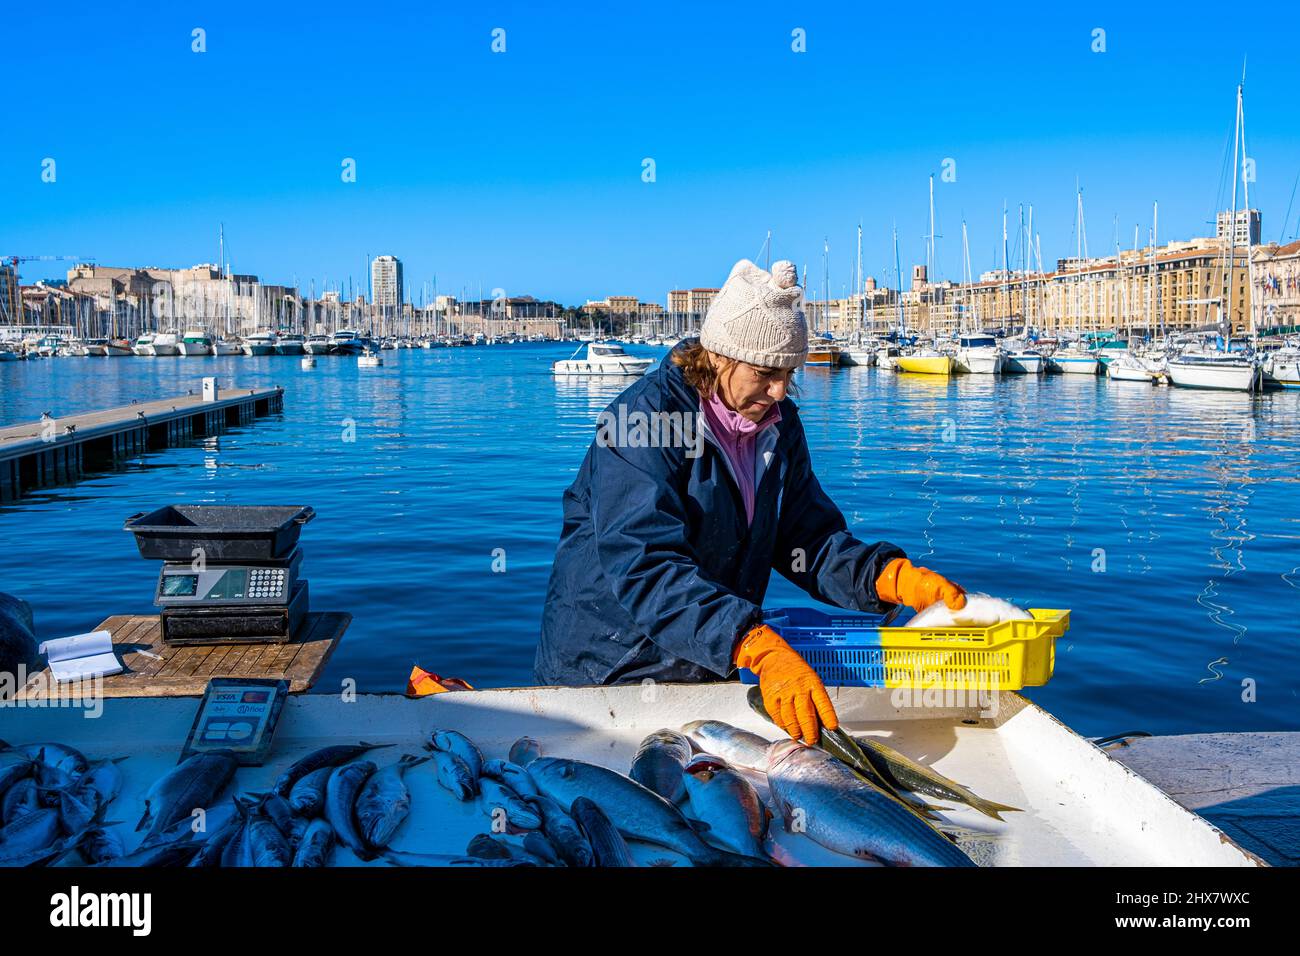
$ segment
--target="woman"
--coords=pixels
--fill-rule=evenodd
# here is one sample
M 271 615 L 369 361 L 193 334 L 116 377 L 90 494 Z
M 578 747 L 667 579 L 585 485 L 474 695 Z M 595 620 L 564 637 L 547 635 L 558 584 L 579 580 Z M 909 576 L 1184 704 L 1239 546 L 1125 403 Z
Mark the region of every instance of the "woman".
M 964 590 L 936 573 L 912 565 L 900 548 L 885 542 L 866 544 L 849 533 L 843 516 L 815 479 L 797 406 L 787 397 L 793 372 L 807 357 L 807 330 L 795 268 L 786 260 L 773 265 L 771 274 L 745 259 L 736 265 L 706 315 L 699 339 L 683 342 L 654 370 L 623 392 L 602 417 L 602 426 L 564 498 L 564 524 L 551 576 L 535 668 L 539 683 L 564 685 L 719 681 L 743 666 L 756 674 L 768 713 L 792 736 L 815 744 L 821 727 L 837 728 L 836 715 L 821 680 L 777 632 L 762 623 L 762 602 L 773 568 L 818 600 L 847 609 L 880 613 L 898 602 L 920 609 L 942 598 L 953 610 L 965 606 Z

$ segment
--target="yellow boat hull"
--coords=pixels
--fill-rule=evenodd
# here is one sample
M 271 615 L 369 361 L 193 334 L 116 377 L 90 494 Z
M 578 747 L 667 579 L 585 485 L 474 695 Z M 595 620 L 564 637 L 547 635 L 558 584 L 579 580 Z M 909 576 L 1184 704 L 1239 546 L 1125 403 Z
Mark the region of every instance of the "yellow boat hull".
M 938 375 L 951 375 L 954 367 L 954 359 L 949 356 L 921 357 L 911 356 L 899 356 L 896 360 L 896 368 L 901 371 L 923 374 Z

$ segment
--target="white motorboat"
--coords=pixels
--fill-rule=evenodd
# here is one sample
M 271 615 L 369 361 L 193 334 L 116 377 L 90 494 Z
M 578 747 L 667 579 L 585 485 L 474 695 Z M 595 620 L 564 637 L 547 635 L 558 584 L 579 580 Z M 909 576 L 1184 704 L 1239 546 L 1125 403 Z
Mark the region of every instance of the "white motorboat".
M 329 338 L 328 352 L 333 355 L 358 355 L 368 348 L 368 341 L 355 329 L 341 329 L 334 332 Z
M 324 355 L 329 353 L 330 339 L 328 335 L 318 333 L 308 335 L 304 342 L 304 351 L 310 355 Z
M 850 733 L 878 736 L 906 755 L 992 799 L 1021 809 L 998 820 L 947 800 L 936 821 L 977 864 L 994 867 L 1258 867 L 1266 862 L 1155 784 L 1151 769 L 1132 770 L 1119 760 L 1126 748 L 1102 749 L 1020 694 L 1009 691 L 990 693 L 986 701 L 950 693 L 902 698 L 893 689 L 827 687 L 842 726 Z M 286 698 L 269 752 L 259 765 L 238 767 L 230 792 L 266 791 L 291 763 L 324 746 L 368 741 L 395 746 L 373 758 L 387 766 L 397 761 L 391 754 L 417 749 L 436 726 L 465 734 L 490 758 L 504 757 L 522 734 L 538 739 L 547 755 L 586 761 L 625 773 L 643 737 L 657 729 L 705 719 L 722 721 L 773 741 L 783 735 L 748 708 L 743 685 L 734 683 L 657 685 L 651 695 L 642 686 L 508 688 L 448 693 L 418 700 L 389 694 L 292 693 Z M 86 706 L 28 706 L 9 709 L 5 736 L 22 741 L 60 740 L 95 761 L 120 756 L 121 789 L 114 806 L 140 808 L 150 787 L 176 763 L 176 753 L 195 719 L 194 697 L 121 697 L 98 700 L 97 720 L 86 720 Z M 407 774 L 411 810 L 391 846 L 397 852 L 458 855 L 486 825 L 475 806 L 458 804 L 431 772 Z M 1186 748 L 1178 762 L 1172 749 L 1183 737 L 1143 738 L 1136 743 L 1164 741 L 1164 764 L 1196 769 L 1217 754 L 1268 779 L 1287 779 L 1286 755 L 1260 745 L 1258 735 L 1215 734 L 1213 747 Z M 768 851 L 795 865 L 861 867 L 875 864 L 820 847 L 801 827 L 783 827 L 763 772 L 740 771 L 778 815 L 769 828 Z M 341 844 L 334 851 L 334 865 L 390 867 L 384 856 L 365 864 Z M 117 824 L 128 853 L 147 835 Z M 148 658 L 124 648 L 127 667 L 152 665 Z
M 154 335 L 152 346 L 152 354 L 156 356 L 180 356 L 179 337 L 176 332 L 159 332 Z
M 654 359 L 635 357 L 627 354 L 620 344 L 608 343 L 593 343 L 586 345 L 586 358 L 580 359 L 576 358 L 578 352 L 568 359 L 554 362 L 552 368 L 552 373 L 556 375 L 607 375 L 640 376 L 654 363 Z
M 1290 389 L 1300 389 L 1300 346 L 1289 345 L 1268 355 L 1263 362 L 1263 371 L 1266 385 Z
M 1047 364 L 1043 354 L 1033 348 L 1013 348 L 1008 350 L 1003 366 L 1003 374 L 1020 374 L 1037 375 L 1041 374 L 1046 370 Z
M 95 338 L 93 339 L 87 339 L 82 345 L 84 355 L 92 357 L 107 357 L 108 353 L 108 339 Z
M 957 343 L 956 364 L 958 371 L 970 374 L 1000 374 L 1003 370 L 1007 352 L 998 346 L 994 336 L 985 334 L 960 335 Z
M 183 335 L 178 345 L 181 356 L 210 356 L 215 354 L 215 347 L 213 337 L 202 330 L 188 330 Z
M 145 357 L 150 357 L 154 355 L 153 345 L 155 337 L 155 333 L 144 333 L 136 338 L 133 344 L 133 350 L 135 355 Z
M 220 356 L 243 355 L 243 343 L 237 339 L 228 338 L 224 338 L 214 341 L 214 354 Z
M 275 354 L 277 349 L 277 337 L 274 332 L 267 330 L 260 330 L 245 336 L 243 347 L 244 354 L 248 356 L 259 356 Z
M 278 334 L 278 341 L 276 347 L 278 354 L 287 355 L 302 355 L 305 351 L 305 336 L 299 333 L 289 332 L 283 332 Z
M 876 364 L 877 351 L 874 347 L 862 345 L 846 345 L 841 348 L 839 355 L 841 365 L 848 366 L 871 367 Z
M 1147 384 L 1153 384 L 1161 373 L 1152 369 L 1146 361 L 1131 353 L 1124 353 L 1111 358 L 1106 367 L 1106 378 L 1118 381 L 1126 381 L 1143 382 Z
M 875 361 L 876 367 L 887 370 L 893 371 L 897 369 L 897 360 L 902 354 L 901 349 L 895 345 L 884 345 L 876 350 Z
M 376 351 L 370 348 L 366 348 L 357 356 L 357 362 L 359 367 L 367 367 L 374 368 L 383 366 L 384 362 L 383 358 L 379 351 Z
M 1261 388 L 1262 370 L 1259 362 L 1252 356 L 1209 349 L 1192 349 L 1170 358 L 1167 364 L 1167 374 L 1171 384 L 1179 387 L 1212 390 L 1252 392 Z
M 1082 349 L 1064 348 L 1053 353 L 1050 358 L 1051 366 L 1063 373 L 1096 376 L 1099 369 L 1100 363 L 1096 355 Z

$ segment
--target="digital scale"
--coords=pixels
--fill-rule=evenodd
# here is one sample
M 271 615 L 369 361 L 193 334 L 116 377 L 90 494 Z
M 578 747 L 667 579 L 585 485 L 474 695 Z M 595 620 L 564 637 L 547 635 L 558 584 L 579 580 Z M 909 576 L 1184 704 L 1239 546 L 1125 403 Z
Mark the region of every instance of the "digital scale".
M 302 552 L 297 543 L 301 527 L 314 516 L 313 508 L 298 506 L 251 506 L 177 505 L 130 517 L 124 527 L 135 535 L 142 557 L 164 560 L 156 585 L 154 603 L 160 607 L 162 641 L 172 644 L 282 643 L 293 640 L 308 611 L 308 582 L 301 577 Z

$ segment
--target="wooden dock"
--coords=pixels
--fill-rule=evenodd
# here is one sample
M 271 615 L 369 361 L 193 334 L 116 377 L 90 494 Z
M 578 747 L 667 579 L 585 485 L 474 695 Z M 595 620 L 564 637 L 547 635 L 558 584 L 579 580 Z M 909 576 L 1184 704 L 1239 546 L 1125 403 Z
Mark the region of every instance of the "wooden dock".
M 312 686 L 349 625 L 353 617 L 346 612 L 309 612 L 294 638 L 286 643 L 253 644 L 173 645 L 163 643 L 158 615 L 125 615 L 109 617 L 94 630 L 110 631 L 114 652 L 127 670 L 104 678 L 99 689 L 91 682 L 61 686 L 52 683 L 48 668 L 34 674 L 17 694 L 18 699 L 37 700 L 61 694 L 80 699 L 82 688 L 107 698 L 201 696 L 212 677 L 241 677 L 283 679 L 290 681 L 290 692 L 303 692 Z
M 38 488 L 77 481 L 85 473 L 112 469 L 121 460 L 152 450 L 162 449 L 224 432 L 228 428 L 249 424 L 256 418 L 283 411 L 283 388 L 231 389 L 220 391 L 216 400 L 205 400 L 200 393 L 136 403 L 122 407 L 65 416 L 44 416 L 37 422 L 0 428 L 0 501 L 9 501 Z

